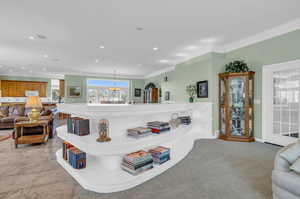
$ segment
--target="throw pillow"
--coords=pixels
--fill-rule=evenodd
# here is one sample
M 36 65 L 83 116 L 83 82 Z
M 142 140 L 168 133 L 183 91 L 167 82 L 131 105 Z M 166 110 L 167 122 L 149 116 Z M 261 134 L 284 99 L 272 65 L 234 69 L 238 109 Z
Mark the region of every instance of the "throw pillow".
M 293 165 L 292 163 L 292 167 L 291 165 L 290 169 L 299 174 L 300 174 L 300 156 Z
M 300 143 L 299 141 L 294 144 L 292 145 L 291 146 L 281 153 L 280 152 L 280 156 L 287 160 L 290 164 L 294 164 L 296 161 L 300 156 Z
M 0 106 L 0 115 L 3 115 L 4 117 L 8 116 L 9 111 L 8 106 Z

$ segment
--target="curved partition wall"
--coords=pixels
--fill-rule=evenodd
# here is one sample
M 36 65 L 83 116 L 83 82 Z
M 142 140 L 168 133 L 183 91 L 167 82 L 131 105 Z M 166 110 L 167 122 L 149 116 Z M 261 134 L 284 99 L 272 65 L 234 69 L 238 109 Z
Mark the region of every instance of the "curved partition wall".
M 86 189 L 101 193 L 107 193 L 125 190 L 138 185 L 160 174 L 180 161 L 190 152 L 193 147 L 194 141 L 201 138 L 214 138 L 212 131 L 212 103 L 194 103 L 192 104 L 158 104 L 136 105 L 122 105 L 92 106 L 84 104 L 62 104 L 58 106 L 60 112 L 68 113 L 74 116 L 86 118 L 90 120 L 90 130 L 91 134 L 86 136 L 79 136 L 72 134 L 68 134 L 66 126 L 62 126 L 57 129 L 58 137 L 70 143 L 87 154 L 87 165 L 85 169 L 79 170 L 73 169 L 62 157 L 62 150 L 56 151 L 57 161 Z M 171 148 L 171 160 L 159 166 L 156 166 L 152 169 L 135 176 L 123 171 L 120 166 L 124 155 L 141 149 L 147 150 L 160 145 Z M 154 134 L 143 138 L 137 139 L 127 137 L 127 129 L 139 126 L 145 126 L 148 121 L 169 121 L 173 112 L 182 115 L 190 115 L 192 119 L 192 123 L 187 126 L 182 125 L 164 134 Z M 95 140 L 99 137 L 98 130 L 98 122 L 102 119 L 109 119 L 109 135 L 112 139 L 112 142 L 100 143 Z

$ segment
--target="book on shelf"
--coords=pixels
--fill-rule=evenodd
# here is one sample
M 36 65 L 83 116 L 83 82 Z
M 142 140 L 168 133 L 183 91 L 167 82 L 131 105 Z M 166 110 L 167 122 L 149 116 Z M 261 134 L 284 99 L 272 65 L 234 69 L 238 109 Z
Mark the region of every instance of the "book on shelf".
M 150 128 L 142 127 L 138 127 L 136 128 L 132 128 L 127 130 L 127 135 L 131 137 L 138 138 L 144 137 L 150 135 L 151 135 L 151 130 Z
M 121 168 L 126 171 L 130 173 L 130 174 L 137 175 L 145 171 L 149 170 L 153 168 L 153 164 L 147 164 L 149 165 L 145 165 L 145 166 L 135 170 L 133 170 L 127 167 L 122 165 Z
M 153 149 L 149 150 L 149 154 L 150 152 L 153 158 L 154 163 L 159 164 L 161 164 L 169 160 L 170 160 L 170 148 L 165 147 L 161 146 L 159 146 Z
M 147 125 L 148 128 L 151 128 L 152 133 L 159 134 L 163 132 L 169 131 L 170 129 L 170 124 L 167 122 L 154 121 L 152 122 L 148 122 Z
M 89 121 L 89 119 L 86 119 L 78 117 L 69 117 L 67 120 L 67 127 L 68 133 L 75 134 L 81 136 L 82 136 L 90 134 Z
M 141 150 L 125 155 L 122 162 L 121 167 L 124 170 L 134 175 L 138 174 L 142 172 L 150 169 L 153 168 L 153 159 L 151 154 L 143 150 Z
M 162 127 L 169 126 L 169 123 L 167 122 L 155 121 L 151 121 L 153 122 L 148 122 L 147 124 L 148 128 L 149 126 L 156 127 Z
M 68 159 L 69 164 L 75 169 L 82 169 L 86 167 L 86 153 L 82 151 L 75 147 L 71 147 L 70 149 L 69 147 L 68 154 L 69 158 Z
M 167 128 L 161 129 L 152 128 L 151 130 L 153 132 L 151 133 L 158 134 L 170 131 L 170 127 Z
M 75 147 L 73 145 L 65 141 L 62 143 L 62 149 L 63 153 L 62 151 L 63 157 L 63 159 L 68 160 L 68 151 L 71 147 Z

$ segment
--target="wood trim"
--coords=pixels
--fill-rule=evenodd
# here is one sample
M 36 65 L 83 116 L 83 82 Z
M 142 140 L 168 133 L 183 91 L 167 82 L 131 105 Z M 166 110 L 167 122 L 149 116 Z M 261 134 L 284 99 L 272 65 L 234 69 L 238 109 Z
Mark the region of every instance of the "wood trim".
M 65 97 L 65 81 L 63 80 L 59 80 L 59 89 L 60 97 Z
M 250 89 L 249 86 L 249 78 L 250 80 L 251 78 L 253 86 L 252 84 L 253 99 L 254 97 L 254 76 L 255 72 L 249 71 L 250 72 L 240 73 L 223 73 L 219 74 L 219 80 L 224 81 L 225 89 L 225 95 L 224 104 L 219 104 L 219 113 L 223 107 L 225 110 L 225 130 L 226 132 L 224 134 L 220 133 L 219 136 L 220 139 L 232 141 L 250 142 L 255 141 L 254 136 L 254 104 L 249 104 Z M 238 77 L 244 78 L 245 86 L 245 93 L 243 110 L 244 112 L 244 127 L 245 135 L 243 136 L 239 136 L 231 135 L 232 116 L 229 95 L 230 83 L 231 79 L 235 78 Z M 250 136 L 249 134 L 249 111 L 250 107 L 252 110 L 252 132 Z M 222 131 L 221 127 L 221 123 L 222 121 L 220 116 L 219 118 L 219 123 L 220 121 L 219 130 L 220 132 Z M 219 89 L 221 88 L 219 85 Z M 219 94 L 220 96 L 220 92 L 219 90 Z
M 39 96 L 42 97 L 46 97 L 47 95 L 47 88 L 48 82 L 36 81 L 27 81 L 7 80 L 1 80 L 1 89 L 2 97 L 26 97 L 25 95 L 25 91 L 28 90 L 36 90 L 39 92 Z

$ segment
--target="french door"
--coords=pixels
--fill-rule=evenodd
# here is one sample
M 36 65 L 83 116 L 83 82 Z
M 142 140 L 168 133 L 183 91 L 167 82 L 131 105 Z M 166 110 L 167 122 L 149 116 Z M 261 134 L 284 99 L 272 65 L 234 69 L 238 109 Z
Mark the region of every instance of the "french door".
M 262 127 L 263 139 L 268 142 L 280 145 L 285 146 L 298 140 L 299 139 L 300 123 L 300 60 L 291 62 L 277 64 L 265 66 L 263 68 L 263 83 L 262 110 L 263 120 Z

